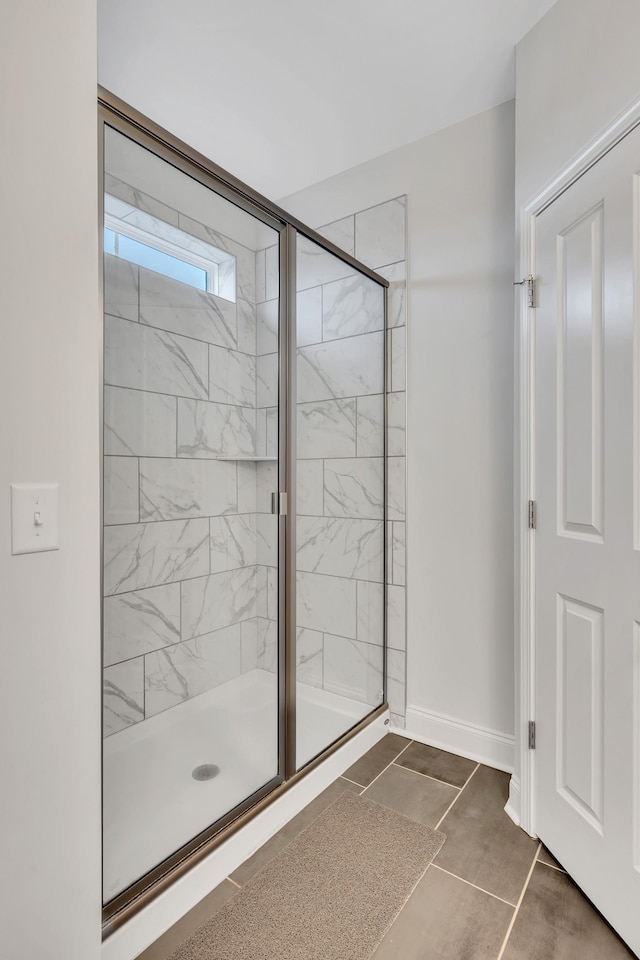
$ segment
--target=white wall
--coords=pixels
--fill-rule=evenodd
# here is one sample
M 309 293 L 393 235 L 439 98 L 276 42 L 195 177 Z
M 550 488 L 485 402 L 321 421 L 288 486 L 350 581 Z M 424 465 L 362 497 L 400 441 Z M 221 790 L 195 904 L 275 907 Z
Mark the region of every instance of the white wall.
M 2 782 L 0 805 L 0 956 L 12 960 L 92 960 L 100 955 L 100 685 L 99 606 L 98 309 L 95 4 L 89 0 L 24 0 L 3 5 L 0 39 L 0 221 L 0 313 L 2 320 L 0 375 L 0 608 L 2 612 L 2 668 L 0 672 L 0 767 Z M 16 481 L 60 483 L 60 551 L 11 557 L 9 484 Z
M 619 115 L 640 96 L 640 59 L 638 55 L 638 37 L 640 33 L 640 4 L 635 0 L 559 0 L 516 47 L 516 166 L 515 177 L 517 230 L 521 207 L 530 201 L 597 137 Z M 516 400 L 516 510 L 520 506 L 519 450 L 520 446 L 518 405 Z M 520 716 L 519 704 L 516 700 L 516 728 L 529 718 Z M 516 646 L 516 692 L 519 688 L 519 654 Z M 519 569 L 516 564 L 516 599 L 520 588 Z M 520 551 L 519 543 L 520 529 L 516 527 L 516 558 Z M 519 269 L 519 253 L 516 249 L 516 273 Z M 516 342 L 516 370 L 520 346 Z M 520 767 L 516 749 L 516 773 Z
M 513 297 L 511 288 L 513 255 L 513 102 L 509 102 L 280 201 L 284 207 L 310 224 L 326 223 L 403 193 L 408 195 L 409 346 L 408 351 L 408 727 L 422 713 L 445 740 L 450 729 L 432 722 L 434 713 L 509 736 L 513 734 L 512 468 L 513 448 Z
M 640 5 L 637 0 L 559 0 L 516 47 L 516 186 L 518 206 L 528 201 L 621 112 L 640 95 L 640 59 L 638 55 L 638 37 L 640 33 Z

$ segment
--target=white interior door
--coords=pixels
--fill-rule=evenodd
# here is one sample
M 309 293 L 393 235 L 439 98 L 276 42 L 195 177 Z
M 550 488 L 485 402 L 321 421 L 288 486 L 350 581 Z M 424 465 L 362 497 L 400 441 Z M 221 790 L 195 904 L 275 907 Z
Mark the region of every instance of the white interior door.
M 636 129 L 536 218 L 537 308 L 534 312 L 536 329 L 535 466 L 537 510 L 536 551 L 536 832 L 632 949 L 640 954 L 640 571 L 639 476 L 633 465 L 638 453 L 637 379 L 640 200 L 640 129 Z

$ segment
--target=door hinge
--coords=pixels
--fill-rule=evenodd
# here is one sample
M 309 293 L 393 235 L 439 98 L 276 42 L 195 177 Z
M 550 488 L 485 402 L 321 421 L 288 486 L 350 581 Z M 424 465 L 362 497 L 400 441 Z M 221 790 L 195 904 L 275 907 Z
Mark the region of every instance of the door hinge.
M 528 307 L 532 308 L 536 306 L 536 282 L 534 277 L 531 274 L 520 281 L 515 282 L 512 284 L 521 286 L 527 283 L 527 301 Z
M 286 516 L 288 512 L 288 496 L 286 492 L 272 492 L 271 496 L 272 500 L 272 513 L 281 516 Z
M 529 721 L 528 726 L 528 747 L 531 751 L 536 749 L 536 721 Z
M 528 507 L 528 525 L 529 529 L 536 529 L 537 523 L 537 504 L 535 500 L 529 500 Z

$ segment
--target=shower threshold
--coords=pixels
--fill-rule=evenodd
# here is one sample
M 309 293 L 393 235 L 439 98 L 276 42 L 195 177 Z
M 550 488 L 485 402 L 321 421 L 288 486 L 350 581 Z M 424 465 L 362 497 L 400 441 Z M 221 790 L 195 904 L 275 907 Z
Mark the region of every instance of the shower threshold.
M 256 669 L 104 740 L 103 855 L 103 885 L 105 901 L 109 901 L 273 778 L 278 768 L 277 722 L 278 708 L 276 677 L 270 672 Z M 298 682 L 297 687 L 297 763 L 301 767 L 373 710 L 371 705 Z M 214 777 L 194 778 L 194 770 L 216 768 Z

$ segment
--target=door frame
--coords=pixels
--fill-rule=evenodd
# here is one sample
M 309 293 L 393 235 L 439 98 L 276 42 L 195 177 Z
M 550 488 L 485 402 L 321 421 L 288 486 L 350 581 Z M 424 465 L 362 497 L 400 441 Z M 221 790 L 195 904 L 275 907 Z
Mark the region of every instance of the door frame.
M 535 606 L 536 592 L 535 569 L 536 555 L 535 530 L 529 529 L 529 500 L 536 500 L 535 477 L 535 420 L 536 406 L 535 383 L 535 307 L 529 307 L 528 286 L 521 278 L 536 277 L 535 261 L 537 217 L 636 127 L 640 124 L 640 97 L 580 151 L 580 152 L 519 211 L 519 275 L 515 279 L 519 292 L 516 310 L 518 337 L 515 359 L 518 388 L 516 394 L 519 406 L 515 422 L 515 494 L 517 499 L 515 511 L 516 613 L 515 617 L 516 651 L 519 657 L 516 667 L 516 744 L 520 761 L 511 780 L 507 812 L 513 820 L 532 836 L 536 836 L 536 752 L 529 747 L 529 721 L 535 721 L 536 687 L 536 637 Z M 634 400 L 634 424 L 639 419 L 640 409 L 637 396 Z M 634 364 L 637 370 L 639 343 L 634 343 Z M 634 464 L 637 472 L 639 451 L 635 451 Z

